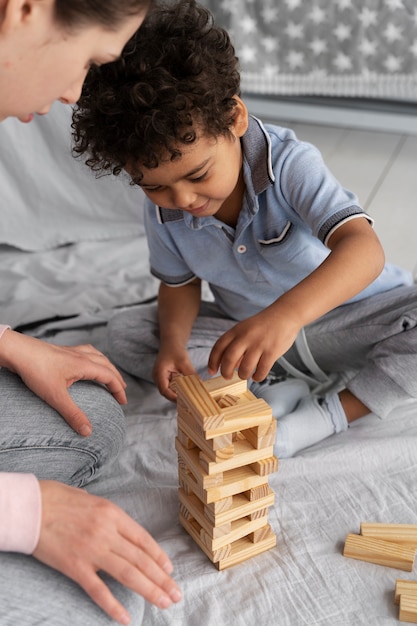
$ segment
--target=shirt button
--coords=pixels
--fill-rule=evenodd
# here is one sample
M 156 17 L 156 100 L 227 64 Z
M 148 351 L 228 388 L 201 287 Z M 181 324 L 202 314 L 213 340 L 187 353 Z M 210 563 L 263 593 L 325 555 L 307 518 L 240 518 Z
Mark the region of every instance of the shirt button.
M 240 255 L 241 254 L 245 253 L 247 249 L 245 245 L 240 245 L 237 247 L 237 251 Z

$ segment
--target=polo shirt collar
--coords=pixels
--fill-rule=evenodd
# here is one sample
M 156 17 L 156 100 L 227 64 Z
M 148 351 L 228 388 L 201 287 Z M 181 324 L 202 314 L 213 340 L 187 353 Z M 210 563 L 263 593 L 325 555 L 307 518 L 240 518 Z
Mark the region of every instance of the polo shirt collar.
M 272 152 L 271 139 L 265 128 L 260 120 L 253 116 L 249 116 L 249 121 L 248 128 L 242 139 L 243 154 L 248 164 L 251 176 L 253 188 L 256 196 L 263 192 L 275 182 L 275 178 L 272 166 Z

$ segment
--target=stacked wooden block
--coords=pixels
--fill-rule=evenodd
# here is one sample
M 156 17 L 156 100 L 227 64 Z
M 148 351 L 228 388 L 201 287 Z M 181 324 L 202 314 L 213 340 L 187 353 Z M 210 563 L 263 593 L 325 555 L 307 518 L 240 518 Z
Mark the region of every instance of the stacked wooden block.
M 268 483 L 268 475 L 278 470 L 278 461 L 273 454 L 276 426 L 271 409 L 264 400 L 256 398 L 247 388 L 247 383 L 236 375 L 230 380 L 218 377 L 203 382 L 195 375 L 176 377 L 171 385 L 177 394 L 178 432 L 176 444 L 179 460 L 179 477 L 180 523 L 220 571 L 276 546 L 276 537 L 268 523 L 268 508 L 274 503 L 274 494 Z

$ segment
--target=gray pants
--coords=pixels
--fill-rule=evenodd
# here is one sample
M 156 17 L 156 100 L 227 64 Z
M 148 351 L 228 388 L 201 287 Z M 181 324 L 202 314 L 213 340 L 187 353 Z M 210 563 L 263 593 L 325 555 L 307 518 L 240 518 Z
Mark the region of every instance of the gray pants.
M 78 382 L 69 389 L 72 397 L 88 416 L 93 426 L 93 433 L 89 438 L 84 438 L 75 433 L 57 413 L 29 390 L 18 377 L 4 369 L 0 369 L 0 472 L 32 472 L 40 479 L 57 480 L 73 486 L 81 487 L 100 475 L 101 470 L 110 465 L 120 453 L 123 445 L 125 430 L 125 418 L 121 408 L 108 391 L 101 386 L 92 382 Z M 33 626 L 39 624 L 49 626 L 95 626 L 114 623 L 88 597 L 80 587 L 62 575 L 29 556 L 10 553 L 0 553 L 0 626 Z M 106 579 L 114 593 L 132 614 L 134 624 L 141 624 L 144 607 L 143 599 L 114 581 Z
M 339 307 L 305 328 L 307 342 L 314 359 L 322 370 L 329 374 L 333 372 L 349 373 L 350 379 L 346 386 L 357 397 L 374 413 L 383 418 L 398 406 L 417 397 L 417 285 L 393 289 L 358 302 Z M 151 382 L 152 366 L 159 346 L 156 304 L 136 307 L 118 314 L 109 322 L 108 349 L 111 359 L 127 372 Z M 237 322 L 223 317 L 213 303 L 203 303 L 200 314 L 195 323 L 188 344 L 190 355 L 195 368 L 203 378 L 207 378 L 207 361 L 212 346 L 219 336 Z M 284 357 L 298 369 L 305 371 L 305 365 L 293 346 Z

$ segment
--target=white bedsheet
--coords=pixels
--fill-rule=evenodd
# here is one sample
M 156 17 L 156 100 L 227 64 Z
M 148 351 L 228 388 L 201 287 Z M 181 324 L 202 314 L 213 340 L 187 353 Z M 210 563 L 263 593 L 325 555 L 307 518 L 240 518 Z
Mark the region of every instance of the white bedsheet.
M 277 537 L 277 547 L 220 573 L 178 523 L 177 458 L 174 446 L 176 431 L 176 406 L 161 398 L 153 385 L 127 377 L 129 403 L 127 407 L 128 431 L 126 446 L 118 463 L 88 489 L 114 500 L 150 531 L 161 544 L 174 562 L 176 579 L 184 591 L 184 601 L 164 612 L 147 605 L 143 626 L 247 626 L 251 624 L 282 626 L 318 625 L 335 626 L 385 626 L 398 624 L 398 608 L 393 601 L 396 578 L 417 579 L 416 574 L 345 558 L 342 553 L 347 533 L 358 533 L 361 521 L 376 521 L 388 523 L 417 523 L 417 405 L 408 405 L 383 421 L 371 415 L 359 420 L 345 433 L 334 436 L 291 459 L 282 460 L 277 473 L 270 476 L 269 482 L 276 494 L 275 505 L 269 510 L 269 521 Z M 104 345 L 105 327 L 94 328 L 87 330 L 77 329 L 64 331 L 54 338 L 63 344 L 90 338 L 98 345 Z

